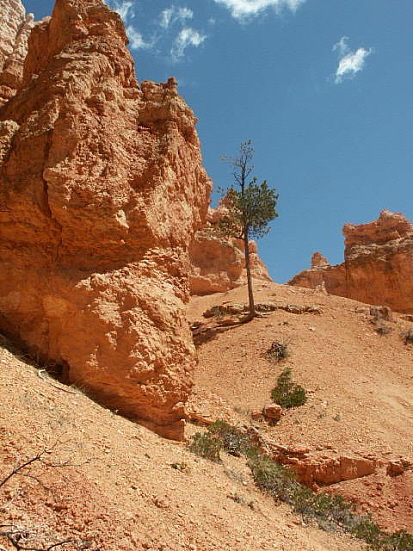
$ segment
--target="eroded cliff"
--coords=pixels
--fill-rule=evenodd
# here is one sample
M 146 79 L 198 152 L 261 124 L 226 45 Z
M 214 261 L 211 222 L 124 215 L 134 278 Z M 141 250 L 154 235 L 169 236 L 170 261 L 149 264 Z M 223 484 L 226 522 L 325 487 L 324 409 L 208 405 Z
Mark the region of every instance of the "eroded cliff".
M 407 218 L 401 214 L 383 210 L 377 220 L 362 225 L 346 224 L 343 228 L 345 243 L 344 263 L 333 267 L 326 262 L 314 262 L 312 268 L 296 275 L 288 284 L 314 288 L 320 286 L 325 288 L 327 292 L 371 304 L 382 304 L 400 312 L 413 313 L 413 226 Z
M 193 113 L 178 94 L 174 78 L 163 84 L 144 82 L 138 86 L 122 20 L 100 0 L 57 0 L 51 19 L 35 26 L 30 36 L 22 86 L 0 111 L 0 221 L 2 228 L 0 244 L 0 327 L 48 363 L 55 362 L 68 381 L 82 387 L 97 400 L 172 439 L 182 437 L 184 405 L 192 384 L 191 373 L 196 358 L 185 314 L 185 304 L 189 295 L 189 269 L 188 246 L 195 231 L 204 223 L 211 184 L 203 168 Z
M 29 34 L 35 23 L 32 14 L 26 14 L 24 7 L 20 0 L 0 0 L 0 27 L 1 31 L 0 36 L 0 106 L 2 105 L 15 94 L 17 89 L 21 87 L 23 76 L 23 65 L 27 52 L 27 45 Z

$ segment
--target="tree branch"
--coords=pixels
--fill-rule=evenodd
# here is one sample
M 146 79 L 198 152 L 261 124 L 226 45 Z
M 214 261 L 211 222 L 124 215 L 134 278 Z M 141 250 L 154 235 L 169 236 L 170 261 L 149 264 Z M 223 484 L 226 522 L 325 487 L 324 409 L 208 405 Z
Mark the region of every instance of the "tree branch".
M 9 475 L 8 475 L 1 481 L 0 482 L 0 488 L 4 485 L 14 476 L 19 473 L 22 469 L 26 468 L 37 461 L 41 461 L 42 455 L 47 452 L 44 449 L 43 451 L 39 453 L 35 456 L 31 458 L 24 463 L 19 466 L 15 466 Z
M 20 528 L 14 524 L 0 524 L 0 536 L 7 538 L 8 542 L 18 551 L 50 551 L 56 548 L 70 543 L 74 544 L 79 551 L 88 549 L 90 542 L 82 541 L 77 541 L 72 538 L 65 539 L 49 545 L 39 547 L 34 544 L 30 544 L 30 540 L 36 536 L 36 532 L 32 535 L 28 530 Z M 76 466 L 68 460 L 61 463 L 54 463 L 46 460 L 44 456 L 51 453 L 59 442 L 56 442 L 50 449 L 44 449 L 20 464 L 18 459 L 10 473 L 0 481 L 0 489 L 15 476 L 23 476 L 33 479 L 43 487 L 47 489 L 40 478 L 28 472 L 22 472 L 38 462 L 47 467 L 55 468 Z M 13 500 L 17 496 L 14 496 L 11 500 L 4 505 L 0 509 L 5 509 Z M 2 545 L 0 551 L 7 551 Z M 85 463 L 89 462 L 88 459 Z

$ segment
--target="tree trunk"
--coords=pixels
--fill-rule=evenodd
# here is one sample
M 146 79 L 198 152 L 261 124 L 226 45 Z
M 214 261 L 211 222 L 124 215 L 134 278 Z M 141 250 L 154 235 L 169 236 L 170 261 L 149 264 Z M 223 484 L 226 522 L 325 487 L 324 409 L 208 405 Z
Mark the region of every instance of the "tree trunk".
M 256 316 L 255 305 L 253 292 L 251 270 L 249 245 L 248 228 L 245 228 L 244 235 L 244 249 L 245 261 L 247 277 L 248 295 L 249 303 L 249 316 L 251 319 Z

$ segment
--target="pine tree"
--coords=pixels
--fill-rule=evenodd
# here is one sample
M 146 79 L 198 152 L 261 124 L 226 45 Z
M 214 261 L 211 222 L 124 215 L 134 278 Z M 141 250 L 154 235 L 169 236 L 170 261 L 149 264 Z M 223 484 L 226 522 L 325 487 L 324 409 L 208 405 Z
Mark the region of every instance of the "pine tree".
M 241 143 L 239 156 L 222 159 L 232 165 L 234 183 L 222 194 L 227 208 L 227 214 L 223 216 L 219 223 L 219 229 L 226 236 L 242 239 L 244 246 L 245 261 L 247 276 L 249 307 L 249 318 L 254 318 L 256 314 L 252 282 L 249 243 L 250 238 L 260 238 L 267 234 L 270 230 L 269 222 L 278 216 L 275 208 L 277 203 L 278 197 L 274 189 L 269 187 L 266 180 L 259 184 L 256 177 L 249 179 L 254 168 L 252 162 L 254 151 L 251 140 Z

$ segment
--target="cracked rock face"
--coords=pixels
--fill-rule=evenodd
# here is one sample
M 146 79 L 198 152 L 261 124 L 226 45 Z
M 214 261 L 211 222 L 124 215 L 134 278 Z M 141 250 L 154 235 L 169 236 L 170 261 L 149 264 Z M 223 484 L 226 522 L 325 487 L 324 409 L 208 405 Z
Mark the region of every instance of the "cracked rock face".
M 402 214 L 383 210 L 377 220 L 361 225 L 346 224 L 343 229 L 345 240 L 345 262 L 336 266 L 332 266 L 325 262 L 313 264 L 312 269 L 304 271 L 294 277 L 288 284 L 312 288 L 321 287 L 330 293 L 375 305 L 384 305 L 403 313 L 413 313 L 413 224 Z
M 185 314 L 185 304 L 189 296 L 189 271 L 188 246 L 195 231 L 204 223 L 211 185 L 203 168 L 193 113 L 178 94 L 174 78 L 162 85 L 144 81 L 139 88 L 121 19 L 100 0 L 57 0 L 51 19 L 35 26 L 30 36 L 22 87 L 0 110 L 0 257 L 0 328 L 45 361 L 57 363 L 67 381 L 81 387 L 95 399 L 163 435 L 178 439 L 183 436 L 184 405 L 192 384 L 191 373 L 196 358 Z
M 20 0 L 0 0 L 0 106 L 13 96 L 22 83 L 23 73 L 23 65 L 27 52 L 27 44 L 30 32 L 34 25 L 33 14 L 26 15 L 25 9 Z

